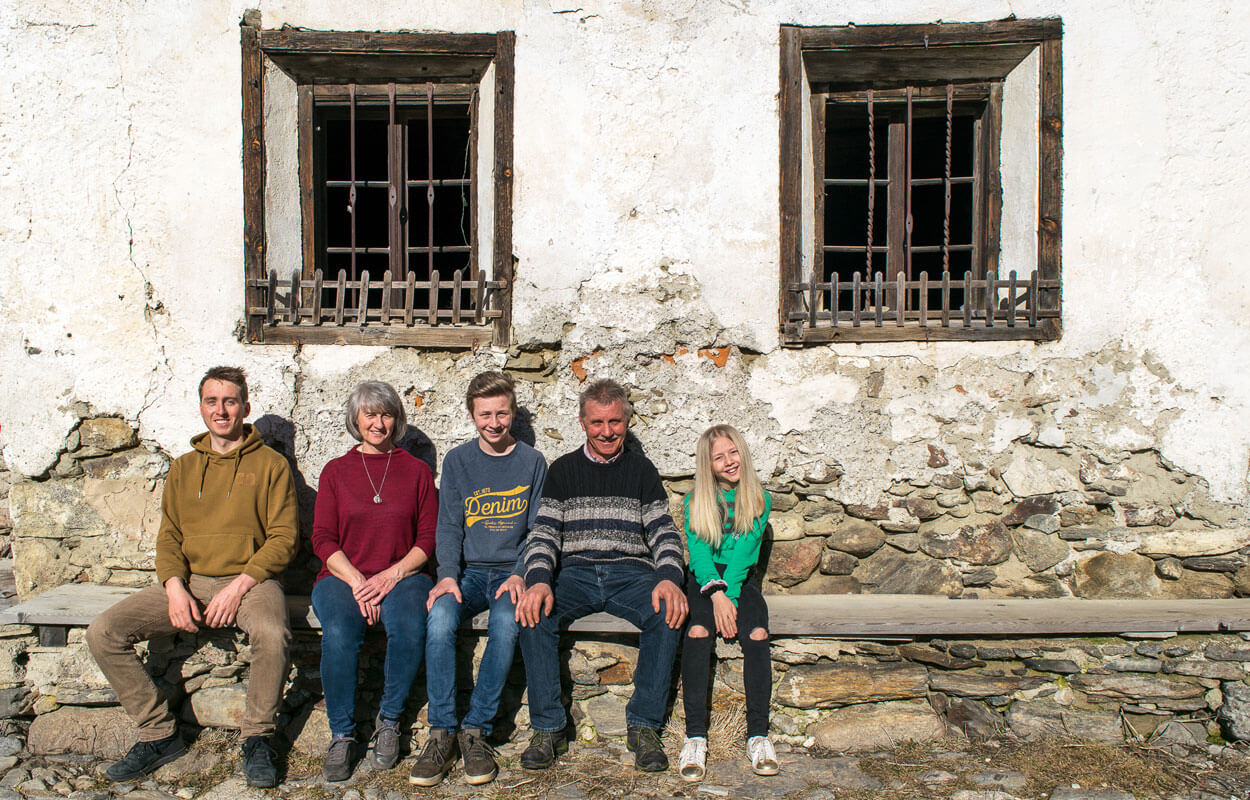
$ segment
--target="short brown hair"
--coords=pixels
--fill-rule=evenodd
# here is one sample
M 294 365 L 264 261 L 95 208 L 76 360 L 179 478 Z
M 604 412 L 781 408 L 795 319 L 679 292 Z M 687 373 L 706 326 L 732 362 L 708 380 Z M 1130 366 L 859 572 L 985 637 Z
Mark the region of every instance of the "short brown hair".
M 392 443 L 398 442 L 404 437 L 408 429 L 405 408 L 396 390 L 388 383 L 370 380 L 359 383 L 351 392 L 345 404 L 346 429 L 351 436 L 358 441 L 363 441 L 357 422 L 357 417 L 361 411 L 390 413 L 394 420 Z
M 515 413 L 517 406 L 515 391 L 515 383 L 509 375 L 498 371 L 487 371 L 478 374 L 470 381 L 466 394 L 466 407 L 471 415 L 474 411 L 474 400 L 481 398 L 507 396 L 510 401 L 511 408 Z
M 240 388 L 242 402 L 248 402 L 248 389 L 245 372 L 242 368 L 231 366 L 216 366 L 206 371 L 199 384 L 199 395 L 202 399 L 204 384 L 211 379 L 231 383 Z
M 628 397 L 628 392 L 623 386 L 613 379 L 597 379 L 587 386 L 579 395 L 579 417 L 584 417 L 586 404 L 591 401 L 604 406 L 620 402 L 627 421 L 632 418 L 633 409 Z

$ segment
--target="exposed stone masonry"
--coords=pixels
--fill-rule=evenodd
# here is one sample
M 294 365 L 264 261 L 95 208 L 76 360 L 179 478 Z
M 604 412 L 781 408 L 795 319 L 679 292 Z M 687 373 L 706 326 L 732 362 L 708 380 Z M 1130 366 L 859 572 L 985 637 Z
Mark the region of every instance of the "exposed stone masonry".
M 896 482 L 872 505 L 831 500 L 838 469 L 825 470 L 820 481 L 769 485 L 775 503 L 765 590 L 771 593 L 925 593 L 959 597 L 1225 597 L 1250 595 L 1250 528 L 1240 525 L 1241 508 L 1210 502 L 1200 480 L 1170 467 L 1149 450 L 1109 463 L 1091 455 L 1018 444 L 1006 468 L 979 469 L 929 445 L 930 477 Z M 836 750 L 870 749 L 903 738 L 931 738 L 953 728 L 976 738 L 1001 729 L 1020 736 L 1075 735 L 1109 742 L 1130 736 L 1182 744 L 1250 737 L 1250 692 L 1245 681 L 1250 644 L 1235 636 L 1178 636 L 1158 641 L 1129 639 L 937 640 L 887 644 L 782 637 L 774 641 L 774 732 L 781 741 Z M 8 490 L 17 583 L 23 598 L 73 580 L 138 587 L 150 582 L 160 497 L 169 457 L 140 444 L 132 426 L 117 417 L 86 418 L 69 436 L 55 469 L 38 480 L 16 480 Z M 15 625 L 0 630 L 0 717 L 32 717 L 30 748 L 48 752 L 87 747 L 103 757 L 123 752 L 133 733 L 75 630 L 67 647 L 40 647 L 31 627 Z M 237 727 L 249 654 L 244 638 L 231 632 L 213 632 L 152 644 L 145 657 L 188 721 L 212 727 Z M 636 649 L 623 637 L 568 642 L 574 720 L 583 738 L 621 735 Z M 299 632 L 283 717 L 298 749 L 317 755 L 329 740 L 320 698 L 318 637 Z M 375 704 L 383 644 L 372 638 L 362 659 L 361 721 L 369 720 Z M 740 652 L 723 642 L 715 692 L 722 699 L 742 691 Z M 306 542 L 287 577 L 289 592 L 308 593 L 316 567 Z M 519 666 L 510 685 L 507 709 L 522 730 L 528 721 Z M 675 512 L 692 481 L 679 476 L 667 483 Z M 303 485 L 304 527 L 310 528 L 313 491 Z M 292 443 L 279 435 L 276 445 L 289 455 Z M 424 709 L 419 683 L 411 707 Z M 464 646 L 481 650 L 478 636 Z M 412 723 L 423 727 L 422 709 Z

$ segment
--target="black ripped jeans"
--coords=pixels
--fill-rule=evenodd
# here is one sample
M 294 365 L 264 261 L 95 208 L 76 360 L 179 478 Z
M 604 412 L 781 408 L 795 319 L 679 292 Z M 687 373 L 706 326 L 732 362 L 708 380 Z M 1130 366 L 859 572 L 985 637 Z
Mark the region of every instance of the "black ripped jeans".
M 687 589 L 690 611 L 687 632 L 683 645 L 682 666 L 683 697 L 687 737 L 706 737 L 708 732 L 712 662 L 717 634 L 711 597 L 703 597 L 693 573 L 688 573 Z M 738 604 L 737 624 L 738 640 L 743 652 L 748 737 L 768 735 L 772 680 L 768 636 L 761 640 L 751 638 L 754 631 L 768 628 L 768 608 L 761 593 L 748 577 L 742 587 Z M 703 637 L 692 637 L 689 632 L 694 626 L 702 626 L 709 634 Z

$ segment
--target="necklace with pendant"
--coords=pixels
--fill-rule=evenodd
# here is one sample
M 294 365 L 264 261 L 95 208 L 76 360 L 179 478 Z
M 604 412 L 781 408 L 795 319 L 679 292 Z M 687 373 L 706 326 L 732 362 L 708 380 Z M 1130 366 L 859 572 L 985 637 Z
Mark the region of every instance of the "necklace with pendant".
M 386 478 L 389 471 L 389 465 L 395 448 L 393 447 L 388 453 L 388 458 L 380 484 L 375 486 L 372 480 L 363 452 L 359 450 L 361 457 L 363 467 L 370 485 L 374 492 L 373 503 L 378 504 L 382 503 L 381 491 L 385 483 Z

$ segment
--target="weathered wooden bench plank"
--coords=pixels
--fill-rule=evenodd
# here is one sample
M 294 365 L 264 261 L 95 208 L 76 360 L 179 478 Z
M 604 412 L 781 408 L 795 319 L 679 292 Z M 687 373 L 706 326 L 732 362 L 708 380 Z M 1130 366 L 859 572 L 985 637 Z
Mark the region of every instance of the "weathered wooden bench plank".
M 1039 599 L 992 599 L 954 600 L 938 596 L 914 595 L 769 595 L 770 629 L 776 635 L 823 636 L 846 638 L 879 638 L 953 636 L 1088 635 L 1132 633 L 1225 632 L 1250 631 L 1250 599 L 1153 599 L 1131 600 Z M 86 626 L 98 614 L 136 589 L 86 584 L 66 584 L 0 612 L 0 624 L 21 623 L 44 626 Z M 637 631 L 631 624 L 605 614 L 594 614 L 572 623 L 569 631 L 612 633 Z M 288 596 L 287 601 L 295 627 L 320 628 L 307 596 Z M 472 628 L 485 629 L 487 614 L 474 618 Z

